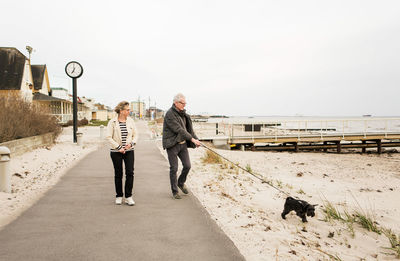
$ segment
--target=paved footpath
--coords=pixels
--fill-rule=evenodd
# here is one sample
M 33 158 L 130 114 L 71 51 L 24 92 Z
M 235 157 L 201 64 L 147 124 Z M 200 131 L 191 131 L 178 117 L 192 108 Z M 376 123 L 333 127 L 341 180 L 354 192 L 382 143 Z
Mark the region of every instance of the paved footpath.
M 144 123 L 137 123 L 140 134 L 140 139 L 135 150 L 135 172 L 134 195 L 136 206 L 114 205 L 114 187 L 112 162 L 106 147 L 91 153 L 66 173 L 57 184 L 36 203 L 13 222 L 0 231 L 0 260 L 107 260 L 190 260 L 245 260 L 232 242 L 215 223 L 193 195 L 183 196 L 182 200 L 174 200 L 171 195 L 168 174 L 169 168 L 168 163 L 159 151 L 154 142 L 149 140 Z

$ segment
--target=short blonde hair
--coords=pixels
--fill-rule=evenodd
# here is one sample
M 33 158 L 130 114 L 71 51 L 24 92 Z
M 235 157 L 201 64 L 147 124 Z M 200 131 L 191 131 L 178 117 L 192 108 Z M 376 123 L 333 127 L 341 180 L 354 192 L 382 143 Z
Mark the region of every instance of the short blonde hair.
M 126 106 L 129 106 L 129 102 L 125 101 L 121 101 L 115 108 L 114 111 L 119 114 L 121 110 L 124 110 Z

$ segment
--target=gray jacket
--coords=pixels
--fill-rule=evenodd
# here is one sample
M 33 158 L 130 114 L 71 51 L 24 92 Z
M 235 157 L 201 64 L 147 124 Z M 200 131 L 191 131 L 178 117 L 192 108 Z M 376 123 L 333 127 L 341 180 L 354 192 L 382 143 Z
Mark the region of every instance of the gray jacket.
M 162 138 L 163 148 L 167 149 L 172 147 L 178 143 L 184 141 L 186 141 L 188 147 L 196 148 L 196 145 L 190 140 L 193 138 L 198 139 L 193 130 L 192 122 L 190 116 L 184 111 L 186 110 L 180 111 L 177 110 L 174 105 L 167 111 L 164 119 L 163 128 L 163 134 Z M 181 118 L 184 117 L 186 122 L 186 127 L 184 124 L 184 120 Z

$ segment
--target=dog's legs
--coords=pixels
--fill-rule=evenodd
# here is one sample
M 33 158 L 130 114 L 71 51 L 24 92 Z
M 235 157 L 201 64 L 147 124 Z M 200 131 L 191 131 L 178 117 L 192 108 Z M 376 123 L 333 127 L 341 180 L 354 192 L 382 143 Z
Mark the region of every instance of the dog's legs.
M 296 215 L 302 219 L 302 222 L 307 222 L 306 215 L 307 214 L 303 213 L 296 212 Z
M 285 208 L 281 214 L 281 216 L 284 220 L 285 219 L 287 218 L 285 216 L 291 211 L 287 211 Z

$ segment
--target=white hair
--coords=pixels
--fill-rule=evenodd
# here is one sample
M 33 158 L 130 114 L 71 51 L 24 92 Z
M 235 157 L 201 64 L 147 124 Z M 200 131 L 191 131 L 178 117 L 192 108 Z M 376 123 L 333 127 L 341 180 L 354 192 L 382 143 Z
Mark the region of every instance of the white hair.
M 173 102 L 178 102 L 183 98 L 184 100 L 185 96 L 181 93 L 179 93 L 175 95 L 173 99 Z

